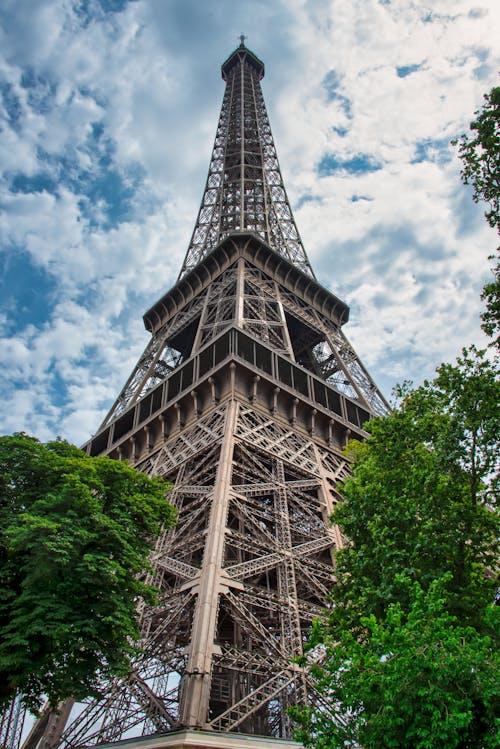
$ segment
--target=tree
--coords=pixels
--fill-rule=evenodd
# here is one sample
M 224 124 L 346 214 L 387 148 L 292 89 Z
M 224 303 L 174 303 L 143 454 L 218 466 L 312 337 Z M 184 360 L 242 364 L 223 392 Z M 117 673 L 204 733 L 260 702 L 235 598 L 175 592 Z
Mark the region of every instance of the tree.
M 485 102 L 482 109 L 476 111 L 476 117 L 470 124 L 471 136 L 464 134 L 452 143 L 459 145 L 459 157 L 463 160 L 462 179 L 465 184 L 471 184 L 473 188 L 473 198 L 474 202 L 484 201 L 490 204 L 485 216 L 491 227 L 500 229 L 500 87 L 493 87 L 490 92 L 484 95 Z
M 135 611 L 138 598 L 154 601 L 154 590 L 139 577 L 148 566 L 148 554 L 162 525 L 171 526 L 175 517 L 173 508 L 166 500 L 167 484 L 160 478 L 152 479 L 136 471 L 127 464 L 104 457 L 92 458 L 66 442 L 58 441 L 45 444 L 23 433 L 0 438 L 0 703 L 9 701 L 18 689 L 28 707 L 36 710 L 45 694 L 53 705 L 68 697 L 79 699 L 98 692 L 103 679 L 128 673 L 138 634 Z
M 498 620 L 498 607 L 493 606 L 497 583 L 493 574 L 498 554 L 495 502 L 498 491 L 500 424 L 500 387 L 493 364 L 472 347 L 453 365 L 441 365 L 434 380 L 415 390 L 400 389 L 401 402 L 391 415 L 369 421 L 367 442 L 351 444 L 352 474 L 343 487 L 344 500 L 332 516 L 350 541 L 336 556 L 336 578 L 330 612 L 315 624 L 308 657 L 319 661 L 310 668 L 337 717 L 317 709 L 294 712 L 302 727 L 298 737 L 315 748 L 353 746 L 416 749 L 488 748 L 498 746 L 498 694 L 495 689 L 499 663 L 494 654 L 495 630 L 492 620 Z
M 359 746 L 371 749 L 493 749 L 498 747 L 499 733 L 495 722 L 499 707 L 497 678 L 500 663 L 491 634 L 482 633 L 473 627 L 461 626 L 446 606 L 446 577 L 433 581 L 426 592 L 417 582 L 410 588 L 408 578 L 400 577 L 399 585 L 408 584 L 408 602 L 406 607 L 399 603 L 390 604 L 384 616 L 377 618 L 373 613 L 359 619 L 363 634 L 351 629 L 333 625 L 319 628 L 315 635 L 327 655 L 323 666 L 311 669 L 320 689 L 336 709 L 335 717 L 327 711 L 304 711 L 299 714 L 303 727 L 296 738 L 317 749 L 332 749 L 336 747 Z M 494 610 L 491 605 L 485 613 L 486 618 L 492 617 Z
M 472 185 L 474 202 L 484 201 L 490 205 L 485 214 L 488 223 L 500 233 L 500 87 L 495 87 L 484 96 L 485 102 L 481 110 L 476 110 L 476 119 L 470 123 L 471 136 L 464 134 L 452 143 L 459 146 L 458 154 L 464 164 L 461 174 L 464 184 Z M 493 339 L 493 344 L 500 348 L 500 263 L 497 257 L 493 270 L 493 280 L 486 284 L 483 290 L 482 298 L 486 305 L 482 318 L 484 331 Z

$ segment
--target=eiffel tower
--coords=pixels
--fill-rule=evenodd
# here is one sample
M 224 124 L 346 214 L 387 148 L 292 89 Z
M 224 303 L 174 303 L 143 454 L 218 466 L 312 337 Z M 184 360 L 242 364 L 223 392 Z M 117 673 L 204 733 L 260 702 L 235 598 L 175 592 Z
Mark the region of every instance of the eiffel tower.
M 322 702 L 311 676 L 292 660 L 301 654 L 313 619 L 322 613 L 333 582 L 332 551 L 343 544 L 340 532 L 327 520 L 339 498 L 336 483 L 348 474 L 348 463 L 341 451 L 350 437 L 365 438 L 364 424 L 372 415 L 386 413 L 389 407 L 342 331 L 350 313 L 347 305 L 317 282 L 298 233 L 284 186 L 261 89 L 265 65 L 242 43 L 222 65 L 225 91 L 202 203 L 177 283 L 143 317 L 152 339 L 95 436 L 84 446 L 88 453 L 127 460 L 146 474 L 164 476 L 174 484 L 170 499 L 178 509 L 178 525 L 157 539 L 148 581 L 160 590 L 158 605 L 139 608 L 143 652 L 128 678 L 110 683 L 102 699 L 75 706 L 67 702 L 59 714 L 46 712 L 24 744 L 26 748 L 85 747 L 132 740 L 149 747 L 229 747 L 292 746 L 293 728 L 287 710 L 292 705 Z M 11 749 L 20 722 L 3 743 Z

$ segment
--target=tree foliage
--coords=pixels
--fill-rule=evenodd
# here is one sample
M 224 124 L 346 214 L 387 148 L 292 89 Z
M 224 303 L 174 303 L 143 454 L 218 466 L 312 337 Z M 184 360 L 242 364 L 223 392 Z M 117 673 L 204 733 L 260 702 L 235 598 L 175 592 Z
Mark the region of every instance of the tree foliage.
M 0 701 L 9 701 L 16 689 L 23 693 L 27 706 L 38 708 L 41 695 L 47 695 L 53 704 L 67 697 L 81 698 L 98 692 L 100 683 L 111 675 L 128 673 L 138 634 L 135 611 L 138 598 L 154 601 L 154 590 L 141 579 L 140 574 L 148 566 L 147 557 L 161 526 L 174 524 L 174 510 L 165 498 L 169 486 L 160 478 L 151 479 L 133 469 L 127 464 L 104 457 L 92 458 L 68 443 L 59 441 L 45 444 L 23 433 L 0 438 Z
M 352 443 L 353 473 L 343 486 L 344 502 L 338 505 L 333 517 L 350 541 L 336 556 L 336 583 L 328 616 L 316 623 L 310 645 L 310 655 L 320 660 L 311 669 L 338 718 L 322 710 L 296 711 L 295 716 L 303 726 L 299 738 L 315 748 L 359 745 L 371 749 L 394 747 L 413 749 L 491 748 L 499 745 L 494 713 L 499 707 L 496 683 L 493 618 L 498 620 L 498 607 L 493 606 L 497 583 L 494 572 L 498 552 L 495 501 L 498 490 L 500 422 L 500 386 L 493 365 L 472 347 L 455 365 L 441 365 L 434 380 L 415 390 L 400 389 L 401 403 L 390 416 L 372 420 L 367 427 L 371 435 L 365 443 Z
M 322 667 L 311 668 L 319 688 L 336 710 L 335 719 L 325 710 L 298 713 L 303 727 L 298 736 L 307 745 L 322 749 L 359 745 L 368 749 L 493 749 L 498 747 L 499 734 L 495 722 L 499 707 L 497 678 L 499 663 L 491 633 L 481 632 L 473 627 L 460 625 L 448 609 L 444 589 L 448 580 L 446 576 L 432 582 L 427 591 L 403 576 L 398 579 L 401 586 L 407 585 L 407 604 L 393 603 L 388 606 L 385 615 L 377 617 L 373 614 L 359 617 L 359 631 L 343 627 L 340 620 L 325 627 L 318 624 L 312 637 L 324 647 L 326 658 Z M 491 606 L 485 613 L 485 624 L 495 611 Z
M 481 109 L 476 111 L 476 117 L 470 124 L 471 135 L 464 134 L 454 143 L 458 143 L 459 149 L 458 153 L 463 163 L 462 178 L 464 184 L 470 184 L 473 188 L 473 198 L 475 202 L 484 201 L 489 204 L 489 210 L 485 213 L 488 223 L 494 228 L 500 229 L 500 87 L 495 87 L 483 97 L 485 102 Z
M 475 202 L 485 201 L 490 206 L 485 214 L 488 223 L 500 233 L 500 87 L 494 87 L 484 98 L 485 102 L 482 108 L 476 112 L 476 117 L 470 124 L 470 135 L 465 134 L 453 143 L 458 146 L 458 152 L 463 164 L 461 175 L 464 183 L 473 186 L 473 198 Z M 487 283 L 483 290 L 482 298 L 485 303 L 485 309 L 482 314 L 483 330 L 492 338 L 495 345 L 500 347 L 500 263 L 497 256 L 493 268 L 493 280 Z

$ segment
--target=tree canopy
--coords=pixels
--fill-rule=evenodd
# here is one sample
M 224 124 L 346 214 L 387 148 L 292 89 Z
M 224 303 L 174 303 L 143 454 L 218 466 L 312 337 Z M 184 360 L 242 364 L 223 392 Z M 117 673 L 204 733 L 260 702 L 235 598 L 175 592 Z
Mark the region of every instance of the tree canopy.
M 470 134 L 463 134 L 460 139 L 453 141 L 454 145 L 458 145 L 458 153 L 463 165 L 461 174 L 464 184 L 470 184 L 473 189 L 473 200 L 476 202 L 485 201 L 489 207 L 485 214 L 488 223 L 500 233 L 500 87 L 495 87 L 483 97 L 485 101 L 482 108 L 476 111 L 476 117 L 470 124 Z M 493 344 L 500 348 L 500 265 L 497 247 L 497 256 L 493 268 L 493 280 L 487 283 L 483 290 L 482 298 L 485 303 L 485 309 L 482 314 L 483 328 L 488 335 L 493 338 Z
M 473 198 L 475 202 L 484 201 L 489 204 L 489 208 L 485 214 L 488 222 L 493 228 L 500 229 L 500 87 L 493 87 L 490 92 L 484 95 L 484 104 L 482 108 L 476 111 L 476 117 L 470 124 L 470 135 L 464 133 L 460 139 L 453 142 L 459 146 L 459 156 L 463 162 L 462 179 L 465 184 L 471 184 L 473 188 Z
M 499 743 L 497 675 L 499 664 L 494 645 L 498 608 L 493 605 L 497 584 L 495 573 L 498 552 L 495 501 L 498 491 L 500 423 L 500 387 L 494 366 L 472 347 L 455 365 L 441 365 L 434 380 L 416 389 L 400 388 L 401 402 L 390 416 L 369 421 L 367 442 L 350 444 L 353 462 L 352 476 L 343 485 L 344 498 L 332 517 L 349 539 L 345 548 L 336 553 L 336 582 L 328 615 L 316 622 L 309 646 L 312 672 L 333 710 L 296 710 L 295 715 L 302 727 L 298 738 L 319 749 L 357 745 L 372 749 L 392 747 L 411 749 L 493 748 Z
M 144 582 L 139 573 L 148 568 L 148 555 L 161 526 L 174 524 L 175 512 L 165 497 L 169 486 L 160 478 L 151 479 L 124 463 L 104 457 L 92 458 L 66 442 L 58 441 L 45 444 L 23 433 L 0 438 L 0 703 L 8 701 L 18 689 L 29 707 L 38 709 L 41 696 L 46 694 L 53 705 L 67 697 L 81 698 L 98 692 L 103 679 L 128 672 L 137 637 L 136 604 L 139 598 L 154 601 L 154 590 Z

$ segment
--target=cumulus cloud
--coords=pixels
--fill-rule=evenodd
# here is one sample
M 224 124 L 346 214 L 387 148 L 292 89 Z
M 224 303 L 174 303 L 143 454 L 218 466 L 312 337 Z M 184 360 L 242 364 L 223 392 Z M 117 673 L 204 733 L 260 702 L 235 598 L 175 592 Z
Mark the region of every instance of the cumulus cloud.
M 488 273 L 487 257 L 496 239 L 459 180 L 459 165 L 448 141 L 466 129 L 485 92 L 497 83 L 500 9 L 492 0 L 433 0 L 424 7 L 409 0 L 378 2 L 374 0 L 292 0 L 200 3 L 193 0 L 135 0 L 109 3 L 104 0 L 4 0 L 0 13 L 0 291 L 2 295 L 0 385 L 6 404 L 1 417 L 1 431 L 24 429 L 47 439 L 58 434 L 80 443 L 96 430 L 147 342 L 141 315 L 176 279 L 191 234 L 203 188 L 223 92 L 218 66 L 237 44 L 241 31 L 266 65 L 264 92 L 285 180 L 305 246 L 319 279 L 351 305 L 351 321 L 345 330 L 375 378 L 388 394 L 397 379 L 423 379 L 443 358 L 452 358 L 467 341 L 482 342 L 478 322 L 480 289 Z

